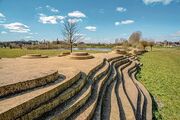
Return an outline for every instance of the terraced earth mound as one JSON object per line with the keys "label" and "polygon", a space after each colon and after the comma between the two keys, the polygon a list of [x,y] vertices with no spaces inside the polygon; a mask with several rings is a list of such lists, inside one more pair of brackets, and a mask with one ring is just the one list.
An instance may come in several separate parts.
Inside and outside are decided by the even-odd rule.
{"label": "terraced earth mound", "polygon": [[[152,104],[150,96],[147,90],[141,83],[136,80],[136,74],[140,64],[135,57],[131,57],[120,55],[119,56],[107,58],[104,58],[100,64],[96,66],[87,73],[81,71],[74,76],[69,79],[65,79],[62,75],[55,71],[47,76],[37,80],[40,82],[29,81],[25,81],[20,83],[25,87],[21,90],[11,87],[3,90],[9,90],[7,94],[1,94],[0,103],[0,120],[30,120],[34,119],[41,120],[47,120],[52,119],[63,120],[67,119],[68,120],[90,120],[88,119],[97,120],[139,120],[152,120]],[[73,53],[72,56],[88,56],[88,53]],[[12,102],[14,101],[18,101],[18,104]],[[29,85],[33,83],[32,87]],[[84,64],[88,64],[85,61]],[[12,88],[12,90],[8,89]],[[6,92],[0,91],[4,93]]]}
{"label": "terraced earth mound", "polygon": [[71,52],[64,52],[61,54],[57,56],[60,57],[66,56],[71,54],[69,53]]}
{"label": "terraced earth mound", "polygon": [[72,55],[68,56],[72,59],[80,60],[91,59],[95,57],[86,52],[74,52],[70,54]]}
{"label": "terraced earth mound", "polygon": [[21,57],[24,58],[29,59],[42,58],[48,58],[48,56],[47,55],[35,54],[28,54],[24,56]]}

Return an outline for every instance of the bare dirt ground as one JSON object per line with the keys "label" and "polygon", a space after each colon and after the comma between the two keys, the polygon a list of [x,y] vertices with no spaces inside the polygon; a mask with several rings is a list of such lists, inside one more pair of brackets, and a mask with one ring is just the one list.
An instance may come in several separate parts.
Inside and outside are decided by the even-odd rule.
{"label": "bare dirt ground", "polygon": [[53,72],[58,70],[59,73],[65,76],[65,79],[61,82],[44,88],[40,89],[24,94],[14,97],[3,100],[0,101],[1,106],[0,109],[0,113],[2,113],[31,99],[54,88],[70,79],[76,75],[81,71],[87,74],[89,73],[89,71],[98,65],[102,62],[104,58],[110,58],[120,56],[117,54],[105,54],[101,53],[103,54],[93,54],[94,58],[93,59],[83,60],[76,60],[70,59],[70,56],[58,57],[43,58],[35,59],[13,58],[4,58],[0,60],[0,87],[12,84],[29,80],[38,78],[49,74]]}
{"label": "bare dirt ground", "polygon": [[75,60],[71,59],[67,56],[61,57],[56,57],[44,58],[34,59],[14,58],[4,58],[0,60],[0,86],[3,86],[19,82],[21,82],[37,78],[47,75],[53,72],[58,70],[59,73],[64,75],[67,79],[71,77],[76,75],[79,71],[83,71],[83,72],[87,73],[93,68],[99,64],[103,61],[103,58],[109,58],[118,56],[118,54],[98,53],[100,54],[94,54],[92,55],[96,58],[85,60]]}

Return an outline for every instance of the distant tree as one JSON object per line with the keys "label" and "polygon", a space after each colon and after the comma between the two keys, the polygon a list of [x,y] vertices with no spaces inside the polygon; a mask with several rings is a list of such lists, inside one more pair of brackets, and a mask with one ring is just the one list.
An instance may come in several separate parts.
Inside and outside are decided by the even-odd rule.
{"label": "distant tree", "polygon": [[125,40],[122,42],[122,46],[125,48],[129,47],[130,45],[127,40]]}
{"label": "distant tree", "polygon": [[141,38],[142,33],[139,31],[135,31],[137,32],[133,32],[129,38],[129,42],[132,46],[136,46],[139,42]]}
{"label": "distant tree", "polygon": [[3,45],[5,49],[7,47],[8,46],[4,43]]}
{"label": "distant tree", "polygon": [[83,37],[79,34],[78,25],[77,27],[77,22],[69,20],[65,21],[64,20],[62,33],[64,38],[64,39],[68,44],[69,42],[70,48],[70,52],[72,52],[73,44],[82,38]]}
{"label": "distant tree", "polygon": [[169,46],[169,41],[168,40],[164,40],[163,44],[164,42],[164,46]]}
{"label": "distant tree", "polygon": [[152,48],[155,44],[155,42],[153,41],[149,41],[151,42],[148,42],[149,47],[150,46],[152,52]]}
{"label": "distant tree", "polygon": [[22,50],[23,45],[21,42],[19,45],[19,46]]}
{"label": "distant tree", "polygon": [[116,38],[115,40],[115,44],[118,44],[119,42],[119,38]]}
{"label": "distant tree", "polygon": [[11,49],[14,47],[10,44],[9,47]]}
{"label": "distant tree", "polygon": [[58,39],[57,37],[56,44],[59,44],[60,43]]}
{"label": "distant tree", "polygon": [[148,46],[148,42],[145,40],[140,41],[139,43],[143,48],[144,49]]}
{"label": "distant tree", "polygon": [[120,38],[120,42],[127,41],[127,39],[125,38]]}

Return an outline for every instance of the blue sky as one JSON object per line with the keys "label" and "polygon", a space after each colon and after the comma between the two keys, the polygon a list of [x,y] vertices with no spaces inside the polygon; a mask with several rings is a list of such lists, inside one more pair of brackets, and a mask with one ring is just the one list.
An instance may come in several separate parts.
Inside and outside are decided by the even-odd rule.
{"label": "blue sky", "polygon": [[44,40],[42,39],[51,40],[62,39],[61,30],[62,32],[62,24],[64,20],[70,20],[74,22],[78,22],[79,29],[81,34],[85,36],[85,42],[114,42],[115,38],[127,38],[132,32],[137,31],[141,31],[144,38],[154,39],[158,41],[163,40],[167,40],[180,41],[180,0],[0,0],[0,41],[15,40],[25,39],[26,40]]}

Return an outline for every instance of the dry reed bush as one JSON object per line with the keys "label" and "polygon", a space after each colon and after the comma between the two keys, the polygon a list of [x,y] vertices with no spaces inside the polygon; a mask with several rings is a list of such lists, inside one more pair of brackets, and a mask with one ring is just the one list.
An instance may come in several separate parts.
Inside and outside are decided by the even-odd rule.
{"label": "dry reed bush", "polygon": [[128,46],[127,51],[130,51],[134,49],[134,47],[129,47]]}
{"label": "dry reed bush", "polygon": [[129,47],[129,45],[127,42],[128,45],[124,45],[124,44],[120,46],[116,46],[115,45],[114,50],[120,49],[123,49],[127,51]]}
{"label": "dry reed bush", "polygon": [[124,49],[116,49],[112,51],[112,53],[119,54],[127,54],[126,50]]}
{"label": "dry reed bush", "polygon": [[146,51],[143,49],[135,48],[130,51],[129,52],[130,54],[135,55],[140,55],[144,53]]}
{"label": "dry reed bush", "polygon": [[144,49],[137,49],[136,52],[140,54],[142,54],[146,52],[148,52]]}
{"label": "dry reed bush", "polygon": [[133,49],[128,52],[130,55],[136,55],[136,53],[135,49]]}

